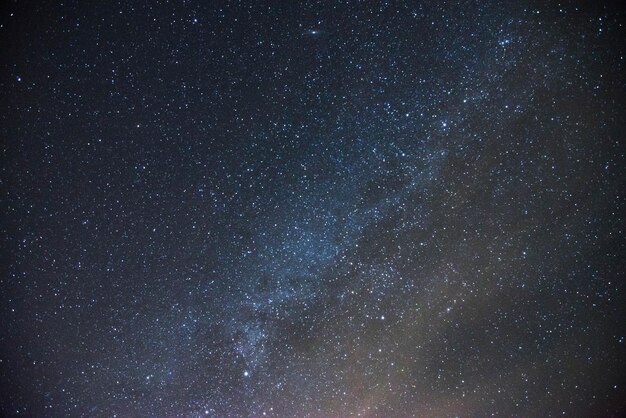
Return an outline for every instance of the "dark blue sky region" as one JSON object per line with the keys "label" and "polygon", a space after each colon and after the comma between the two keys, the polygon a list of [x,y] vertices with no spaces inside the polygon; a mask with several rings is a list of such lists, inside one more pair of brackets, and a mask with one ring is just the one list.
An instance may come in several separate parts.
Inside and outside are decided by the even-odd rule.
{"label": "dark blue sky region", "polygon": [[116,2],[9,2],[2,8],[0,26],[2,265],[0,288],[0,416],[308,417],[621,416],[626,412],[624,279],[625,131],[624,14],[617,5],[600,2],[392,2],[134,1]]}

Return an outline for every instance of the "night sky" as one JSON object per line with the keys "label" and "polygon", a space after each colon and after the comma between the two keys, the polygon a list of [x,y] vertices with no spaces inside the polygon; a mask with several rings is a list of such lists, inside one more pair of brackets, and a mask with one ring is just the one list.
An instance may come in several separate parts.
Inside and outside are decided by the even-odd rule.
{"label": "night sky", "polygon": [[626,128],[625,15],[617,5],[600,2],[455,2],[127,1],[6,2],[0,12],[1,261],[0,292],[0,415],[36,417],[103,416],[198,417],[285,417],[620,416],[626,413],[626,247],[624,238],[626,195]]}

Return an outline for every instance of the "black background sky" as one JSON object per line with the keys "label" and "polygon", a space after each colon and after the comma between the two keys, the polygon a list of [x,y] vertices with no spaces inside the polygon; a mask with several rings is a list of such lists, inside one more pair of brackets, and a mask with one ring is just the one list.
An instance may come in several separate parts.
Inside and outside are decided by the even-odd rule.
{"label": "black background sky", "polygon": [[620,416],[626,410],[626,318],[624,312],[625,96],[624,15],[618,6],[594,2],[276,2],[132,1],[118,2],[7,2],[2,8],[0,26],[2,273],[0,284],[0,411],[2,416],[309,416],[313,417],[506,416]]}

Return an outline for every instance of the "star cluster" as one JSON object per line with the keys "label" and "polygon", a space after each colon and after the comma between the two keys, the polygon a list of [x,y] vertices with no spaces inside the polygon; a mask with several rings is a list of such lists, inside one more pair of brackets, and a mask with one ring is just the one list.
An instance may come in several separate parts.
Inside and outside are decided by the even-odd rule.
{"label": "star cluster", "polygon": [[0,279],[0,411],[3,416],[411,417],[418,416],[617,416],[626,412],[626,339],[624,238],[626,94],[624,13],[616,6],[583,2],[361,2],[131,1],[118,2],[13,2],[4,8],[0,22],[2,171],[2,275]]}

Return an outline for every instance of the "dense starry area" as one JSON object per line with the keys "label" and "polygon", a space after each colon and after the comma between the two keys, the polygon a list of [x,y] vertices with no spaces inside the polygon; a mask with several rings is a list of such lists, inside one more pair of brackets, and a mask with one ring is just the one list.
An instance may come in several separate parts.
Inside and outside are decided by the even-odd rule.
{"label": "dense starry area", "polygon": [[0,416],[408,417],[413,416],[618,416],[626,412],[626,323],[624,290],[625,123],[624,14],[617,6],[594,2],[301,2],[133,1],[118,2],[12,2],[3,6],[0,24],[2,262],[0,317]]}

